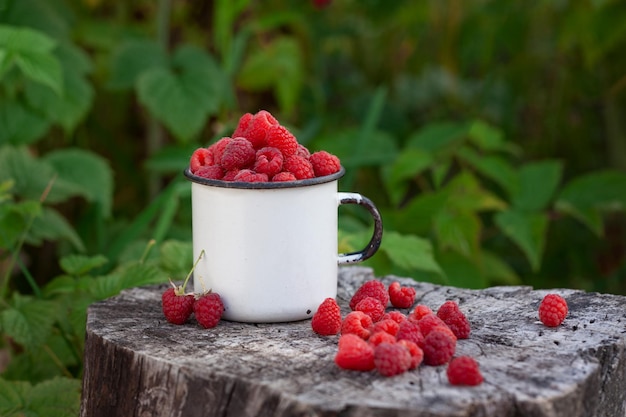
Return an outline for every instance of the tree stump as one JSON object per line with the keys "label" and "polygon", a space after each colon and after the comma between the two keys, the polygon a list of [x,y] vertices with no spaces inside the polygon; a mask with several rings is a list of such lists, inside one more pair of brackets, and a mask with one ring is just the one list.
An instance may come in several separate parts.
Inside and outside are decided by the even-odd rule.
{"label": "tree stump", "polygon": [[[626,416],[626,297],[564,289],[555,290],[567,300],[570,312],[564,323],[556,328],[545,327],[537,319],[538,304],[548,291],[517,286],[470,290],[416,282],[410,279],[387,276],[380,278],[386,285],[396,280],[417,290],[417,302],[435,309],[446,300],[456,300],[471,322],[472,332],[469,339],[458,341],[456,355],[471,355],[479,362],[485,381],[477,387],[450,386],[446,376],[446,366],[421,366],[416,370],[388,378],[373,372],[342,371],[334,363],[338,336],[322,337],[312,332],[309,320],[275,324],[248,324],[223,321],[214,329],[202,329],[193,319],[186,325],[176,326],[166,322],[161,312],[160,297],[165,285],[127,290],[115,297],[92,305],[88,312],[81,417],[107,416],[209,416],[257,417],[308,416],[413,416],[417,417],[462,416],[537,416],[554,417]],[[338,301],[344,314],[349,313],[348,300],[362,283],[374,277],[371,268],[345,267],[339,271]]]}

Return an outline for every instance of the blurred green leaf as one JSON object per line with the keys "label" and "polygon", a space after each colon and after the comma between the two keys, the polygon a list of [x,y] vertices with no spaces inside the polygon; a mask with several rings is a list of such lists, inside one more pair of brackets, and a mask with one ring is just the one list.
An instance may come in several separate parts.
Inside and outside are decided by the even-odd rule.
{"label": "blurred green leaf", "polygon": [[159,250],[160,254],[159,259],[160,265],[170,276],[174,280],[179,280],[184,278],[189,272],[193,263],[193,246],[191,242],[186,242],[174,240],[167,240],[161,245]]}
{"label": "blurred green leaf", "polygon": [[487,123],[481,120],[476,120],[470,124],[468,132],[468,139],[473,143],[481,150],[487,152],[494,152],[501,151],[516,155],[521,152],[519,148],[514,143],[508,142],[504,139],[504,134],[502,130]]}
{"label": "blurred green leaf", "polygon": [[444,209],[437,214],[434,219],[434,228],[437,238],[438,245],[440,249],[451,249],[468,258],[475,258],[479,250],[479,240],[482,227],[480,219],[474,212],[468,211],[449,210]]}
{"label": "blurred green leaf", "polygon": [[82,240],[75,230],[65,218],[56,210],[49,207],[44,207],[41,216],[35,217],[27,236],[27,242],[34,244],[41,244],[43,240],[66,240],[72,244],[76,250],[83,252],[86,249]]}
{"label": "blurred green leaf", "polygon": [[67,274],[77,276],[84,275],[95,269],[104,265],[108,262],[107,258],[101,255],[89,256],[73,254],[64,256],[60,259],[59,264],[63,271]]}
{"label": "blurred green leaf", "polygon": [[302,50],[296,38],[281,36],[270,43],[252,52],[245,61],[237,78],[237,84],[243,89],[255,92],[272,89],[284,113],[289,114],[293,112],[299,96],[304,77]]}
{"label": "blurred green leaf", "polygon": [[350,168],[355,169],[359,167],[370,166],[380,166],[392,163],[397,157],[397,148],[393,139],[388,133],[382,131],[376,130],[372,132],[368,142],[368,151],[355,156],[354,151],[355,144],[359,137],[359,128],[345,128],[330,135],[318,138],[310,148],[312,151],[316,149],[322,149],[334,154],[340,158],[342,164],[346,169]]}
{"label": "blurred green leaf", "polygon": [[519,171],[519,188],[512,198],[512,205],[517,209],[523,211],[535,211],[545,209],[552,199],[560,182],[562,171],[562,163],[559,161],[542,161],[527,164],[521,167]]}
{"label": "blurred green leaf", "polygon": [[109,217],[111,213],[113,196],[113,173],[106,159],[92,152],[76,148],[68,148],[53,151],[44,156],[42,160],[50,164],[58,175],[57,186],[62,186],[66,189],[71,190],[73,195],[80,195],[89,201],[100,203],[104,217]]}
{"label": "blurred green leaf", "polygon": [[63,75],[60,63],[56,57],[49,53],[19,52],[14,59],[16,64],[28,78],[49,87],[58,95],[63,95]]}
{"label": "blurred green leaf", "polygon": [[604,170],[577,177],[569,181],[563,188],[556,199],[556,208],[561,212],[569,214],[581,221],[600,237],[603,233],[603,225],[601,213],[607,210],[615,209],[622,210],[626,207],[626,173],[610,170]]}
{"label": "blurred green leaf", "polygon": [[539,270],[545,245],[548,222],[547,216],[543,213],[537,212],[522,212],[513,210],[496,213],[495,221],[500,230],[516,244],[523,252],[531,266],[533,271]]}
{"label": "blurred green leaf", "polygon": [[437,192],[435,193],[422,193],[415,197],[405,206],[383,217],[386,221],[390,221],[394,226],[398,230],[418,235],[427,235],[433,226],[434,219],[441,210],[447,205],[450,193],[446,192]]}
{"label": "blurred green leaf", "polygon": [[122,43],[113,50],[111,57],[111,67],[108,85],[114,89],[128,89],[132,88],[143,73],[151,69],[158,68],[166,68],[168,64],[168,58],[166,53],[160,45],[155,40],[149,39],[133,39]]}
{"label": "blurred green leaf", "polygon": [[412,235],[403,235],[394,231],[385,231],[383,240],[380,248],[391,260],[395,264],[407,270],[417,270],[434,273],[440,276],[444,276],[444,273],[433,256],[433,250],[431,244],[428,240]]}
{"label": "blurred green leaf", "polygon": [[507,207],[507,204],[491,192],[486,190],[474,175],[468,171],[462,171],[447,184],[444,188],[450,195],[450,204],[460,210],[465,211],[482,211],[501,210]]}
{"label": "blurred green leaf", "polygon": [[80,380],[58,377],[33,385],[23,381],[10,381],[0,378],[0,415],[7,417],[18,417],[22,416],[35,417],[45,417],[49,416],[62,417],[72,417],[78,414],[80,406]]}
{"label": "blurred green leaf", "polygon": [[453,251],[443,251],[437,253],[437,260],[441,267],[447,278],[447,284],[456,287],[477,289],[487,287],[487,282],[485,277],[481,271],[475,263],[460,254]]}
{"label": "blurred green leaf", "polygon": [[478,173],[491,180],[497,184],[511,197],[517,194],[520,188],[518,174],[515,169],[506,159],[499,156],[487,155],[480,155],[468,147],[463,147],[457,151],[457,155],[472,166]]}
{"label": "blurred green leaf", "polygon": [[480,269],[487,280],[489,285],[519,285],[522,281],[515,271],[500,257],[495,253],[482,249],[480,256]]}
{"label": "blurred green leaf", "polygon": [[467,127],[465,124],[452,122],[431,122],[423,127],[418,131],[411,135],[407,140],[407,147],[420,149],[433,154],[442,151],[452,149],[464,141],[467,134]]}
{"label": "blurred green leaf", "polygon": [[385,181],[387,189],[390,193],[394,203],[398,204],[404,193],[400,183],[404,181],[409,180],[420,174],[433,164],[432,154],[418,149],[406,149],[401,152],[393,163],[388,171],[389,172],[385,177]]}
{"label": "blurred green leaf", "polygon": [[0,325],[4,333],[13,338],[15,342],[23,346],[27,349],[36,349],[42,346],[52,331],[52,327],[58,316],[59,311],[57,303],[50,301],[41,300],[28,296],[23,296],[18,293],[14,293],[11,302],[10,307],[0,312]]}
{"label": "blurred green leaf", "polygon": [[51,52],[56,45],[55,40],[41,31],[26,27],[20,27],[0,24],[0,48],[16,53],[24,52],[39,53],[44,53]]}
{"label": "blurred green leaf", "polygon": [[36,141],[42,137],[50,127],[50,122],[43,117],[29,109],[21,100],[0,100],[0,145],[12,144],[13,145],[25,145]]}

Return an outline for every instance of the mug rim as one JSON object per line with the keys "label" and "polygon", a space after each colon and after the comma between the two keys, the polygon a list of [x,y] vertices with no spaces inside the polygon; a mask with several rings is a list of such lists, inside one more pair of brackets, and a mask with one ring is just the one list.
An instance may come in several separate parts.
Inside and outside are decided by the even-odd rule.
{"label": "mug rim", "polygon": [[210,179],[198,176],[192,173],[188,166],[183,172],[185,177],[192,182],[202,185],[225,188],[248,189],[273,189],[294,188],[317,185],[320,184],[335,181],[344,176],[345,170],[343,166],[341,166],[338,172],[325,176],[301,180],[282,182],[257,182],[227,181],[214,179]]}

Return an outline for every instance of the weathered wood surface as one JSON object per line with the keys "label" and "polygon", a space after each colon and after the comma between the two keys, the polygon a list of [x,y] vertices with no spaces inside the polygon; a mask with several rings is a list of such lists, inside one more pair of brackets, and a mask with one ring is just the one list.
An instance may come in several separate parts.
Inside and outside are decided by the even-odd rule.
{"label": "weathered wood surface", "polygon": [[[486,382],[477,387],[454,387],[448,384],[444,367],[421,366],[418,370],[387,379],[374,372],[364,373],[339,370],[333,362],[338,337],[319,337],[310,330],[310,321],[280,324],[246,324],[222,321],[215,329],[203,330],[194,322],[181,326],[170,325],[164,320],[160,308],[161,287],[133,289],[90,307],[88,317],[81,416],[166,416],[170,417],[215,416],[352,416],[357,417],[380,416],[562,416],[567,417],[626,416],[626,297],[569,290],[558,290],[568,301],[570,313],[563,325],[553,329],[544,327],[537,319],[537,306],[547,291],[535,291],[528,287],[496,287],[483,290],[470,290],[439,286],[399,279],[417,288],[419,302],[435,308],[448,299],[456,300],[469,318],[473,330],[469,339],[458,341],[457,354],[470,354],[479,361]],[[373,277],[371,269],[359,267],[340,268],[338,300],[344,313],[348,312],[347,301],[361,283]],[[398,278],[391,276],[380,278],[387,284]]]}

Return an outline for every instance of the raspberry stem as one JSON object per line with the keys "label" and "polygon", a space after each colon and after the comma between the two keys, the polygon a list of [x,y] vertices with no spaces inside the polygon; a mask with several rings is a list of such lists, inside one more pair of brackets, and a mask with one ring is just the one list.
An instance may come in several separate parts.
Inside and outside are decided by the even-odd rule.
{"label": "raspberry stem", "polygon": [[185,292],[185,288],[197,265],[205,253],[204,249],[203,249],[194,263],[191,269],[185,279],[182,286],[175,289],[177,295],[183,295]]}

